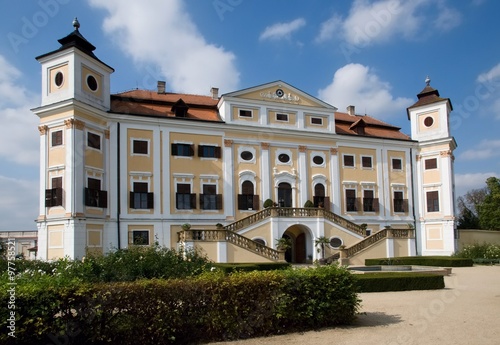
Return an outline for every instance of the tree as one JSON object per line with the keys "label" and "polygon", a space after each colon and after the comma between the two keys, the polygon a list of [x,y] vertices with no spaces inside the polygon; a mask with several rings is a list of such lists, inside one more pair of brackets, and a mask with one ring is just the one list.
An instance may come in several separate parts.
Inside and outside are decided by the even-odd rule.
{"label": "tree", "polygon": [[324,259],[325,257],[325,246],[330,243],[329,239],[323,236],[316,238],[315,241],[315,245],[317,246],[319,245],[321,249],[321,258]]}
{"label": "tree", "polygon": [[478,207],[478,214],[481,228],[491,230],[496,229],[500,229],[500,179],[495,177],[491,177],[486,180],[487,187],[487,194],[484,199],[484,200]]}
{"label": "tree", "polygon": [[479,189],[474,189],[467,192],[464,196],[460,196],[457,200],[457,205],[459,213],[458,219],[458,223],[457,228],[462,229],[479,229],[481,228],[479,220],[478,207],[484,200],[487,194],[487,187]]}

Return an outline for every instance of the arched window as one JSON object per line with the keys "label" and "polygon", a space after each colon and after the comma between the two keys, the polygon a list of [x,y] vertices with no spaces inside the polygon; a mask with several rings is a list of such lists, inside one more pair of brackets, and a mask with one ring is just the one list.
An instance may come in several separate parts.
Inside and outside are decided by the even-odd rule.
{"label": "arched window", "polygon": [[324,207],[325,201],[325,186],[321,183],[317,183],[314,187],[314,203],[315,207]]}
{"label": "arched window", "polygon": [[278,205],[281,207],[292,207],[292,189],[290,184],[285,182],[283,182],[278,185]]}
{"label": "arched window", "polygon": [[254,195],[254,186],[253,182],[247,180],[242,182],[241,189],[241,194],[238,195],[238,210],[258,210],[259,206],[259,199],[258,195]]}

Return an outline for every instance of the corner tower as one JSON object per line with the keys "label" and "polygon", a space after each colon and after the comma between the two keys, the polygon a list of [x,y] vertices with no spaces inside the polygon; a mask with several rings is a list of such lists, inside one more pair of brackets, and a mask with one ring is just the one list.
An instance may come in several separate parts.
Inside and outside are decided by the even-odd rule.
{"label": "corner tower", "polygon": [[106,220],[110,215],[107,192],[110,186],[109,172],[110,138],[110,126],[107,112],[110,108],[110,74],[115,70],[94,56],[95,47],[79,32],[80,25],[76,17],[73,23],[74,31],[57,41],[62,45],[58,49],[36,57],[41,65],[41,105],[32,111],[40,118],[40,184],[39,215],[37,221],[39,234],[38,251],[41,259],[51,259],[64,257],[81,258],[91,250],[95,252],[102,252],[102,244],[106,239],[103,231]]}
{"label": "corner tower", "polygon": [[454,157],[453,153],[457,145],[450,132],[449,121],[450,114],[453,108],[450,99],[440,97],[438,90],[430,86],[430,80],[427,76],[425,88],[417,95],[418,101],[407,109],[408,118],[411,122],[411,138],[418,142],[417,148],[413,154],[414,165],[413,169],[415,196],[415,215],[418,247],[416,252],[421,255],[451,255],[456,249],[454,197]]}

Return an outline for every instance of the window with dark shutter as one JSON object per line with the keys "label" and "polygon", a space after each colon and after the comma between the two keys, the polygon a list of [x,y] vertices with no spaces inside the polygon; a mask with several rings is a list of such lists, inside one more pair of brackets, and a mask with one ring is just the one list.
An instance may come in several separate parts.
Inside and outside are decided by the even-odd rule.
{"label": "window with dark shutter", "polygon": [[144,140],[133,140],[133,153],[136,154],[142,154],[147,155],[148,153],[148,141]]}
{"label": "window with dark shutter", "polygon": [[62,181],[62,177],[55,177],[51,179],[51,189],[46,189],[45,194],[45,207],[62,206],[63,204],[63,194]]}
{"label": "window with dark shutter", "polygon": [[375,212],[374,201],[374,191],[372,190],[364,190],[363,199],[363,211],[366,212]]}
{"label": "window with dark shutter", "polygon": [[250,181],[244,181],[241,188],[242,190],[242,194],[238,194],[238,210],[257,210],[259,209],[258,205],[259,199],[258,195],[254,195],[254,184]]}
{"label": "window with dark shutter", "polygon": [[194,156],[194,145],[190,144],[172,144],[171,147],[171,154],[174,156],[182,156],[189,157]]}
{"label": "window with dark shutter", "polygon": [[176,209],[196,209],[196,194],[191,194],[191,185],[189,184],[185,184],[179,183],[178,185],[177,183],[176,204]]}
{"label": "window with dark shutter", "polygon": [[427,205],[427,212],[439,212],[439,196],[438,191],[431,191],[426,193]]}
{"label": "window with dark shutter", "polygon": [[101,190],[101,180],[92,178],[88,178],[87,185],[89,186],[85,190],[85,205],[88,206],[94,207],[107,208],[107,191]]}
{"label": "window with dark shutter", "polygon": [[361,158],[362,162],[362,167],[365,168],[372,168],[372,157],[366,156],[364,156]]}
{"label": "window with dark shutter", "polygon": [[322,207],[324,208],[325,191],[325,187],[323,184],[319,183],[314,186],[314,193],[313,202],[315,207]]}
{"label": "window with dark shutter", "polygon": [[437,159],[435,158],[431,158],[433,159],[426,159],[425,162],[425,170],[433,169],[437,169]]}
{"label": "window with dark shutter", "polygon": [[148,192],[149,188],[148,183],[144,182],[133,182],[133,190],[130,194],[130,207],[134,209],[154,209],[154,193]]}
{"label": "window with dark shutter", "polygon": [[203,194],[200,195],[200,208],[204,210],[217,210],[217,202],[216,185],[209,184],[205,184],[204,186],[203,184]]}
{"label": "window with dark shutter", "polygon": [[349,167],[354,167],[354,156],[352,155],[344,155],[343,158],[344,166]]}
{"label": "window with dark shutter", "polygon": [[63,131],[61,130],[56,131],[52,132],[51,139],[51,145],[52,147],[59,146],[63,144]]}
{"label": "window with dark shutter", "polygon": [[91,132],[87,132],[87,146],[95,149],[100,150],[101,148],[101,136],[97,134]]}
{"label": "window with dark shutter", "polygon": [[348,212],[352,212],[357,211],[356,202],[356,190],[352,189],[347,189],[345,190],[346,200],[346,209]]}
{"label": "window with dark shutter", "polygon": [[401,191],[394,191],[394,200],[393,198],[394,206],[394,212],[397,213],[402,213],[406,212],[407,208],[407,200],[405,199],[403,199],[403,192]]}
{"label": "window with dark shutter", "polygon": [[398,158],[393,158],[392,161],[392,169],[395,170],[402,170],[402,160]]}
{"label": "window with dark shutter", "polygon": [[220,158],[221,156],[221,148],[216,146],[208,145],[199,145],[198,148],[198,155],[199,157],[212,158]]}

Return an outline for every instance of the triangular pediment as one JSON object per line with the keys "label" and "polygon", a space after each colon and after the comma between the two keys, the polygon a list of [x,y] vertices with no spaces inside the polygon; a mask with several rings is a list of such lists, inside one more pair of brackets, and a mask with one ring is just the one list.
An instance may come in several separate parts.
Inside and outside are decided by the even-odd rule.
{"label": "triangular pediment", "polygon": [[273,82],[253,87],[233,92],[223,95],[224,98],[240,98],[248,100],[271,102],[282,104],[296,105],[329,109],[336,111],[337,109],[333,106],[314,97],[282,81]]}

